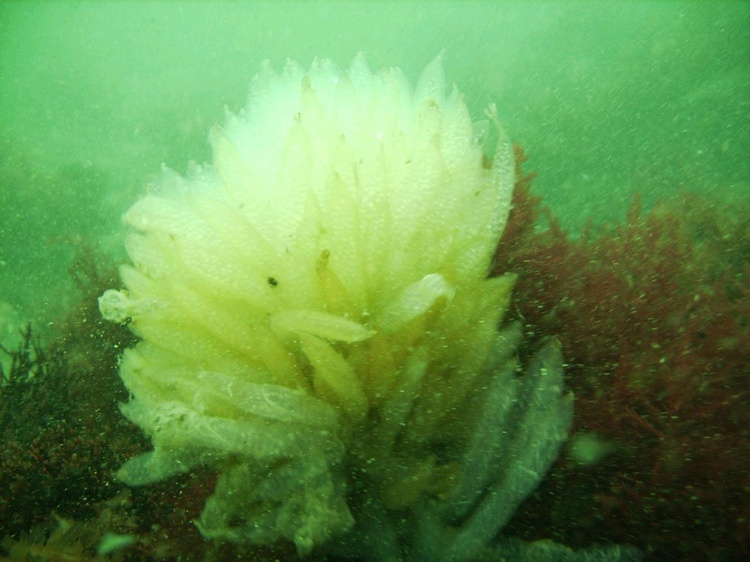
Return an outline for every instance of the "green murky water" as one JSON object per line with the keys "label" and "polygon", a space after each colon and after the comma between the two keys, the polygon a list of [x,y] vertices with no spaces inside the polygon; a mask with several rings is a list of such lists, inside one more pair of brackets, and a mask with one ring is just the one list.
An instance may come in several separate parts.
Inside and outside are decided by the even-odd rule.
{"label": "green murky water", "polygon": [[0,2],[0,299],[4,310],[44,320],[58,309],[70,251],[64,240],[82,237],[119,249],[118,217],[163,163],[183,172],[189,160],[208,161],[207,128],[223,119],[223,107],[242,107],[248,82],[264,58],[280,65],[288,56],[307,64],[314,57],[326,55],[345,67],[357,51],[365,51],[372,65],[399,65],[411,77],[443,49],[447,76],[462,87],[476,116],[492,101],[511,137],[524,146],[540,176],[535,186],[567,226],[577,228],[590,216],[605,222],[621,218],[634,190],[642,191],[647,202],[682,188],[733,198],[750,199],[750,5],[746,2],[485,2],[190,2]]}

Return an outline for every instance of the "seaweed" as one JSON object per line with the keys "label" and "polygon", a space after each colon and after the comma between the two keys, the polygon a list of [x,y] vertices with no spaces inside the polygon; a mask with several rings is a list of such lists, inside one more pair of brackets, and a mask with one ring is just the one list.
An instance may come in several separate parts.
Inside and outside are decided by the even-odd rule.
{"label": "seaweed", "polygon": [[746,491],[750,482],[750,298],[749,210],[726,208],[704,196],[684,193],[645,210],[636,194],[624,222],[607,228],[588,227],[576,238],[567,233],[531,191],[530,177],[519,170],[513,213],[534,219],[546,216],[549,227],[508,231],[511,240],[501,240],[496,261],[496,270],[520,273],[514,296],[516,317],[524,323],[526,334],[545,333],[560,339],[567,364],[566,381],[576,392],[575,433],[600,439],[609,454],[589,466],[562,459],[513,527],[513,531],[529,539],[542,529],[569,544],[588,544],[592,539],[635,543],[656,559],[727,560],[748,556],[750,503]]}
{"label": "seaweed", "polygon": [[[576,237],[567,232],[533,189],[534,174],[523,173],[524,153],[516,148],[517,174],[514,207],[495,259],[495,271],[519,273],[510,315],[523,327],[525,341],[534,342],[542,335],[553,336],[563,345],[566,385],[574,390],[573,444],[591,436],[602,444],[600,454],[585,464],[572,453],[560,459],[542,484],[520,508],[502,534],[527,540],[552,539],[578,549],[595,542],[636,544],[653,560],[732,560],[746,557],[750,548],[750,429],[750,287],[750,212],[724,207],[704,196],[683,194],[645,210],[636,195],[622,225],[587,228]],[[135,341],[126,326],[102,321],[95,300],[103,289],[118,284],[115,270],[96,251],[80,246],[70,270],[80,298],[56,325],[51,343],[43,345],[30,325],[23,330],[21,345],[0,351],[10,357],[10,368],[0,372],[0,430],[5,448],[0,464],[0,547],[12,558],[100,560],[95,548],[106,530],[136,535],[136,544],[114,555],[132,560],[295,559],[291,549],[247,548],[204,541],[192,523],[215,486],[216,475],[206,468],[153,486],[128,490],[112,476],[125,460],[148,449],[148,443],[116,408],[128,396],[117,373],[118,355]],[[507,538],[500,545],[502,555],[514,556],[519,544]],[[531,347],[520,351],[524,364],[533,353]],[[535,542],[524,548],[547,548],[548,543]]]}
{"label": "seaweed", "polygon": [[[96,300],[103,288],[116,283],[117,275],[110,259],[91,247],[72,241],[77,250],[68,270],[79,297],[70,305],[68,314],[54,324],[54,335],[49,343],[43,344],[29,325],[23,332],[21,342],[15,349],[0,349],[11,358],[7,372],[0,371],[0,426],[4,447],[0,468],[0,553],[12,560],[102,560],[96,549],[105,532],[134,534],[138,539],[126,552],[125,560],[204,559],[206,546],[192,522],[212,489],[216,478],[206,470],[146,489],[129,489],[113,475],[126,459],[149,448],[141,432],[121,415],[117,405],[128,397],[117,371],[119,354],[135,341],[127,327],[102,320]],[[227,549],[216,548],[215,559],[222,559]],[[121,559],[120,552],[105,559]]]}
{"label": "seaweed", "polygon": [[[60,334],[51,344],[42,346],[29,325],[23,332],[22,341],[17,349],[0,348],[11,357],[10,368],[2,373],[0,389],[0,428],[4,449],[0,464],[0,535],[18,537],[21,532],[47,519],[53,510],[63,518],[89,517],[94,514],[96,503],[111,497],[123,488],[113,480],[112,472],[132,451],[141,448],[139,435],[118,415],[117,402],[127,397],[116,371],[117,351],[132,338],[127,331],[98,319],[95,302],[83,291],[83,300],[57,328]],[[83,250],[75,264],[78,275],[90,275],[85,284],[88,291],[106,279],[96,268],[94,252]]]}
{"label": "seaweed", "polygon": [[97,505],[97,516],[84,521],[66,519],[53,512],[45,521],[20,534],[19,538],[4,537],[0,544],[7,554],[2,560],[15,561],[57,561],[76,562],[108,560],[114,562],[125,560],[133,560],[132,552],[128,552],[122,548],[102,548],[107,542],[117,538],[126,539],[119,544],[124,546],[134,539],[135,522],[129,511],[129,499],[126,491]]}

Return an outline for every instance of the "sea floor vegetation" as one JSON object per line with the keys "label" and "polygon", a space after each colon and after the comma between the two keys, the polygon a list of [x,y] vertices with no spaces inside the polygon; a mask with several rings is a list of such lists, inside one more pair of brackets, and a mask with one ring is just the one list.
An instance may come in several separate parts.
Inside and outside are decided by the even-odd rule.
{"label": "sea floor vegetation", "polygon": [[[566,232],[530,188],[534,176],[519,169],[515,198],[515,212],[497,256],[497,271],[516,271],[520,276],[514,292],[515,317],[524,323],[527,340],[541,334],[558,337],[566,358],[566,382],[577,398],[569,449],[507,531],[526,538],[551,537],[573,546],[603,540],[639,545],[650,560],[738,560],[750,556],[750,218],[750,210],[740,202],[732,208],[705,195],[681,193],[644,210],[636,194],[623,224],[592,226],[575,238]],[[517,161],[520,165],[526,157],[517,149]],[[533,228],[541,218],[549,227]]]}
{"label": "sea floor vegetation", "polygon": [[[503,539],[473,556],[477,560],[623,560],[634,553],[592,546],[615,543],[635,545],[650,560],[739,560],[750,554],[750,214],[713,203],[709,197],[684,194],[644,210],[636,197],[622,224],[588,228],[577,237],[565,232],[532,189],[533,174],[523,173],[524,154],[516,150],[518,169],[514,207],[495,261],[495,271],[518,273],[510,315],[523,332],[522,364],[527,364],[543,338],[556,338],[565,359],[565,385],[575,393],[572,435],[565,451],[536,492],[522,504],[503,531]],[[116,274],[97,253],[84,249],[70,266],[81,299],[58,324],[50,343],[41,343],[28,326],[18,347],[1,349],[7,360],[0,387],[0,430],[3,440],[0,481],[0,560],[296,560],[293,546],[247,547],[203,539],[194,523],[216,484],[216,474],[205,468],[148,486],[128,488],[113,476],[123,463],[151,445],[120,413],[117,405],[128,397],[117,372],[118,356],[135,341],[127,327],[102,320],[95,301],[104,289],[117,285]],[[310,560],[346,560],[346,544],[337,551],[311,554]],[[408,529],[387,529],[401,542]],[[424,516],[421,524],[444,524]],[[558,347],[547,340],[546,354]]]}

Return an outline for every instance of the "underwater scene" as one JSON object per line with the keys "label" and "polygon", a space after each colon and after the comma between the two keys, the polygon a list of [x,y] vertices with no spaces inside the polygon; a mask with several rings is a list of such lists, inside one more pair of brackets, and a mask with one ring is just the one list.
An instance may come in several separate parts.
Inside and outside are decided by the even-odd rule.
{"label": "underwater scene", "polygon": [[221,561],[524,562],[737,561],[750,559],[750,2],[744,1],[77,1],[10,1],[0,7],[0,561]]}

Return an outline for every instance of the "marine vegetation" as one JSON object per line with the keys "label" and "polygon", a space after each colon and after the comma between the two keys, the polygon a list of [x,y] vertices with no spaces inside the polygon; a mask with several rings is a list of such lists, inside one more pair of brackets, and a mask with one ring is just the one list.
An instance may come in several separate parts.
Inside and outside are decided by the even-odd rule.
{"label": "marine vegetation", "polygon": [[[95,502],[107,496],[105,489],[110,479],[105,467],[121,461],[113,452],[124,437],[117,428],[124,428],[127,441],[133,441],[134,433],[117,418],[116,401],[127,397],[113,371],[117,350],[114,346],[132,342],[132,336],[121,328],[102,321],[90,296],[86,297],[67,320],[61,320],[60,335],[51,345],[44,346],[34,337],[30,326],[26,328],[19,349],[0,348],[0,352],[11,356],[10,369],[0,372],[0,428],[2,432],[3,454],[0,463],[0,527],[4,533],[14,533],[26,529],[46,517],[53,508],[65,516],[76,516],[88,513]],[[79,281],[84,284],[83,276],[87,275],[89,261],[81,254],[75,264]],[[96,353],[87,352],[96,347]]]}
{"label": "marine vegetation", "polygon": [[[76,559],[62,557],[79,549],[80,534],[63,532],[71,519],[83,520],[102,514],[104,505],[124,488],[113,481],[111,472],[126,458],[142,448],[138,434],[118,416],[117,401],[127,397],[116,374],[117,348],[133,343],[132,335],[121,327],[103,321],[99,316],[93,291],[112,280],[112,276],[98,270],[90,249],[82,249],[71,266],[74,280],[81,290],[80,300],[67,317],[59,319],[53,343],[41,345],[29,326],[23,331],[21,344],[15,349],[0,346],[0,353],[10,357],[5,370],[0,362],[0,430],[2,434],[3,452],[0,460],[0,533],[3,548],[19,559]],[[100,532],[117,530],[111,525]],[[69,541],[76,536],[76,545]]]}
{"label": "marine vegetation", "polygon": [[[512,316],[522,322],[527,338],[539,333],[554,335],[562,344],[566,360],[566,382],[575,391],[576,403],[570,454],[554,468],[547,482],[528,503],[508,532],[528,538],[552,536],[573,545],[588,544],[593,540],[621,541],[640,546],[652,560],[737,560],[750,556],[750,265],[750,210],[741,204],[730,208],[702,195],[682,193],[645,211],[636,195],[623,224],[589,228],[577,237],[570,236],[531,190],[533,174],[524,174],[519,166],[513,213],[496,256],[496,270],[518,272]],[[533,227],[543,218],[550,228]],[[519,149],[518,166],[526,159]]]}

